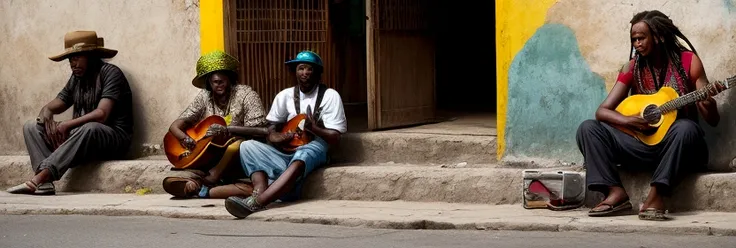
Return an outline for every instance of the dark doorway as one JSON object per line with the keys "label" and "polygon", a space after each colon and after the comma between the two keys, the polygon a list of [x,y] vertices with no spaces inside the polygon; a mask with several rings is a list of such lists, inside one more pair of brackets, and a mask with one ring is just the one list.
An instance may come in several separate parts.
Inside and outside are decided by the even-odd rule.
{"label": "dark doorway", "polygon": [[496,113],[496,61],[495,38],[495,6],[494,1],[469,1],[465,2],[447,1],[442,1],[437,12],[438,16],[437,29],[437,58],[436,62],[437,90],[437,106],[439,110],[454,112],[473,112]]}

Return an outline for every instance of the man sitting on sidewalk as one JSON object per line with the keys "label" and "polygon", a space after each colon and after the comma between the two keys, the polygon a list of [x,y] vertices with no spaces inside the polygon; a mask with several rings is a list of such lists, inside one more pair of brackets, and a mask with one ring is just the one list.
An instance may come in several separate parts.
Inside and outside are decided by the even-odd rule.
{"label": "man sitting on sidewalk", "polygon": [[189,106],[170,127],[170,132],[179,140],[182,147],[192,150],[196,145],[195,141],[184,131],[210,116],[215,115],[225,118],[227,126],[216,124],[210,126],[207,133],[213,136],[220,135],[228,139],[233,138],[221,158],[210,161],[211,165],[205,176],[203,171],[197,169],[172,172],[172,174],[186,174],[181,176],[168,176],[163,181],[163,187],[166,192],[180,198],[219,198],[224,199],[232,195],[249,196],[252,190],[251,185],[237,180],[243,175],[238,154],[241,142],[246,139],[263,137],[267,134],[265,112],[259,95],[249,86],[238,83],[238,73],[239,61],[227,53],[217,50],[204,55],[196,62],[197,74],[191,83],[196,87],[202,89],[195,99]]}
{"label": "man sitting on sidewalk", "polygon": [[[102,160],[122,157],[129,148],[133,127],[132,104],[132,93],[125,76],[117,66],[105,62],[100,59],[114,57],[118,51],[104,48],[103,39],[93,31],[76,31],[65,34],[64,40],[66,51],[57,56],[50,57],[51,60],[58,62],[68,58],[72,72],[68,82],[57,97],[43,107],[36,121],[27,122],[22,129],[35,175],[32,179],[6,190],[10,193],[23,194],[55,194],[55,189],[52,182],[60,179],[68,169],[87,161],[94,159]],[[62,113],[73,105],[73,119],[59,122],[53,119],[54,115]]]}
{"label": "man sitting on sidewalk", "polygon": [[[268,138],[270,145],[251,140],[242,142],[240,149],[240,157],[244,170],[250,177],[254,186],[253,194],[245,199],[235,196],[227,198],[225,203],[227,211],[238,218],[244,218],[254,212],[261,210],[267,205],[279,198],[288,199],[293,197],[283,197],[290,193],[297,196],[304,178],[311,172],[327,162],[328,145],[337,145],[342,133],[347,132],[347,123],[340,95],[334,90],[321,83],[323,68],[321,58],[315,53],[308,51],[304,51],[299,53],[295,59],[287,62],[291,71],[295,73],[297,83],[295,87],[288,88],[282,91],[275,97],[270,111],[266,118],[270,122]],[[314,139],[310,142],[297,148],[294,152],[284,151],[278,148],[292,140],[295,134],[284,134],[280,132],[284,124],[300,113],[307,113],[307,118],[303,126],[306,131],[313,134]]]}

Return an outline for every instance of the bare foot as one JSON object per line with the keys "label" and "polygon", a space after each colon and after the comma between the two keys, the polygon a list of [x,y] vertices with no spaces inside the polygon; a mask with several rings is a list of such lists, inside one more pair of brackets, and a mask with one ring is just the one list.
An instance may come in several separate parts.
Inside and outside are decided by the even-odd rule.
{"label": "bare foot", "polygon": [[617,186],[613,186],[609,188],[609,192],[607,198],[602,201],[599,205],[592,209],[592,211],[602,211],[615,206],[623,202],[629,198],[624,188]]}
{"label": "bare foot", "polygon": [[641,212],[649,208],[653,208],[659,210],[664,210],[665,207],[664,202],[662,197],[658,194],[656,186],[652,186],[646,199],[639,211]]}

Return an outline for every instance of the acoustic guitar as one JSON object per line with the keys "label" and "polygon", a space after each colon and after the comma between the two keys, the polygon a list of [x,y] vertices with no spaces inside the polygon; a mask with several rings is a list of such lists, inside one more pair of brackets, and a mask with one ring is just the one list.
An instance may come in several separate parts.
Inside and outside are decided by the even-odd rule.
{"label": "acoustic guitar", "polygon": [[[165,135],[163,142],[164,148],[167,158],[174,168],[181,169],[199,169],[208,166],[214,165],[213,161],[218,161],[222,156],[230,143],[236,140],[235,138],[230,138],[226,140],[219,140],[212,137],[205,137],[207,130],[211,125],[216,124],[227,126],[225,120],[221,117],[216,115],[212,115],[200,121],[200,122],[184,131],[188,135],[195,140],[196,145],[193,150],[189,150],[181,145],[178,139],[170,132]],[[188,151],[190,155],[184,156]]]}
{"label": "acoustic guitar", "polygon": [[280,149],[287,152],[293,152],[299,147],[308,143],[312,141],[314,137],[314,134],[304,128],[305,123],[307,116],[306,114],[298,114],[287,122],[281,130],[280,132],[286,134],[290,133],[294,133],[294,137],[288,142],[286,142],[280,146]]}
{"label": "acoustic guitar", "polygon": [[671,126],[675,121],[677,117],[677,110],[692,103],[706,99],[708,96],[707,92],[709,88],[720,86],[725,89],[719,90],[716,94],[736,86],[736,75],[727,79],[726,82],[717,81],[704,88],[679,96],[676,90],[670,87],[662,87],[657,93],[649,95],[642,94],[629,96],[620,103],[615,110],[625,116],[640,116],[647,121],[654,129],[642,132],[618,126],[616,128],[636,138],[646,144],[652,146],[660,143]]}

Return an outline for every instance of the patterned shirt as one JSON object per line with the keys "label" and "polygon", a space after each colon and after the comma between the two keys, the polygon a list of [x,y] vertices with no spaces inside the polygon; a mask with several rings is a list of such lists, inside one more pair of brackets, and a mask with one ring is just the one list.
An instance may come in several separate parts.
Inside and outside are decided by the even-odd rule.
{"label": "patterned shirt", "polygon": [[[189,124],[194,124],[207,117],[213,115],[224,117],[230,126],[236,126],[255,127],[268,125],[265,116],[265,112],[259,95],[250,87],[246,85],[235,85],[232,89],[228,107],[222,109],[213,103],[212,92],[202,89],[188,108],[178,117]],[[226,117],[230,114],[230,118]]]}

